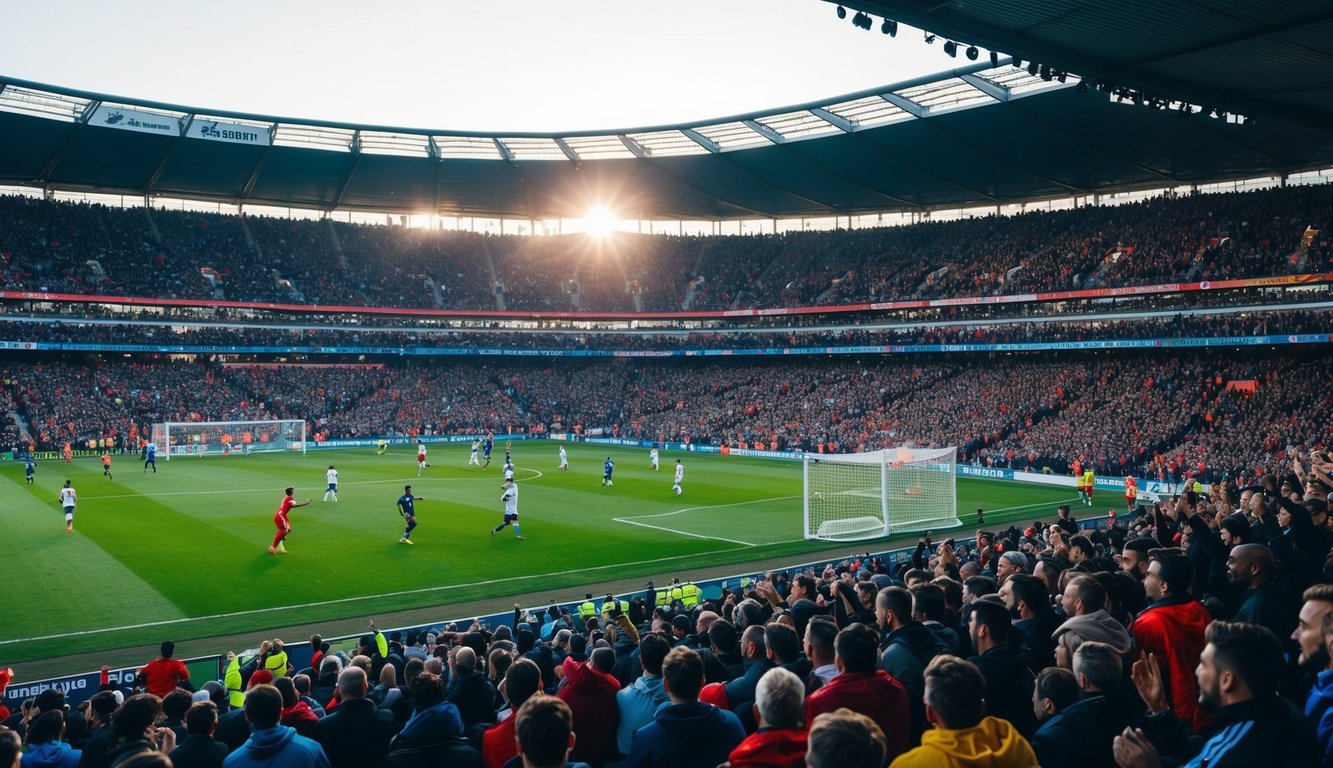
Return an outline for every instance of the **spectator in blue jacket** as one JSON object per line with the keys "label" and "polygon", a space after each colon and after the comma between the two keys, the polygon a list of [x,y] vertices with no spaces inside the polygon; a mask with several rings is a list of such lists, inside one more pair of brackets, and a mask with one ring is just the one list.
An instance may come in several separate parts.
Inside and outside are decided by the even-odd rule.
{"label": "spectator in blue jacket", "polygon": [[295,729],[279,724],[282,710],[282,694],[272,685],[262,684],[247,691],[244,708],[246,718],[252,729],[250,737],[237,751],[228,756],[224,764],[225,768],[327,768],[331,765],[320,744],[311,739],[298,735]]}
{"label": "spectator in blue jacket", "polygon": [[659,709],[652,722],[642,727],[633,737],[628,760],[628,768],[713,768],[727,760],[730,753],[745,737],[744,727],[734,713],[697,700],[704,681],[703,663],[698,653],[684,647],[676,647],[669,652],[663,664],[663,685],[671,703]]}

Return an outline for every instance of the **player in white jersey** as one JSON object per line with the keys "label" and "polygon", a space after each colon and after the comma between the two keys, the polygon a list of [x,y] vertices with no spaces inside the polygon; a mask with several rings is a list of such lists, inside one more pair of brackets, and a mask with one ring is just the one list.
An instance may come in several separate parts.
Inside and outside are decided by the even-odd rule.
{"label": "player in white jersey", "polygon": [[66,534],[72,534],[73,528],[73,522],[77,499],[76,491],[72,487],[72,481],[66,480],[59,494],[59,500],[63,509],[67,525]]}
{"label": "player in white jersey", "polygon": [[523,540],[520,529],[518,510],[518,486],[511,480],[506,480],[502,486],[503,492],[501,499],[505,506],[503,522],[491,531],[493,537],[505,527],[512,524],[515,532],[515,539]]}
{"label": "player in white jersey", "polygon": [[327,489],[322,502],[328,502],[331,498],[333,502],[338,503],[337,491],[338,489],[338,473],[333,464],[329,466],[326,473],[327,485]]}
{"label": "player in white jersey", "polygon": [[654,446],[650,451],[650,469],[654,471],[659,471],[659,450]]}
{"label": "player in white jersey", "polygon": [[511,459],[507,458],[503,468],[503,477],[505,481],[514,481],[514,467]]}
{"label": "player in white jersey", "polygon": [[468,466],[470,467],[475,466],[480,467],[481,465],[479,460],[480,440],[475,440],[471,443],[470,456]]}
{"label": "player in white jersey", "polygon": [[678,496],[682,494],[682,489],[681,485],[684,477],[684,469],[680,459],[678,459],[675,468],[673,488],[674,492]]}
{"label": "player in white jersey", "polygon": [[426,461],[426,447],[423,441],[419,441],[417,448],[418,476],[421,476],[423,470],[430,466]]}
{"label": "player in white jersey", "polygon": [[568,471],[568,463],[566,450],[563,445],[559,447],[559,471]]}

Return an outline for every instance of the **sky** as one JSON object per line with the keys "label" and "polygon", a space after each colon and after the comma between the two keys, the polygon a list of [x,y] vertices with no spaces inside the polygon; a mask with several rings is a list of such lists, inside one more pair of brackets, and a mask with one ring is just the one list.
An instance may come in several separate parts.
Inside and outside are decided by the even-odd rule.
{"label": "sky", "polygon": [[386,0],[371,4],[329,0],[230,0],[205,4],[188,0],[22,0],[8,4],[0,31],[0,76],[119,96],[202,108],[383,126],[488,132],[556,132],[671,125],[826,99],[968,64],[922,42],[922,33],[903,26],[895,39],[880,33],[878,17],[869,32],[837,18],[834,4],[813,0]]}

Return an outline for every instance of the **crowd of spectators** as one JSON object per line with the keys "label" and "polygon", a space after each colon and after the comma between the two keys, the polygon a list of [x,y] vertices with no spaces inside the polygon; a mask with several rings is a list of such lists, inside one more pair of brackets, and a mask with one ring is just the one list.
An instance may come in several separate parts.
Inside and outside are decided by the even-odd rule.
{"label": "crowd of spectators", "polygon": [[1333,468],[1328,452],[1311,451],[1249,484],[1187,482],[1185,494],[1144,506],[1132,495],[1095,526],[1081,526],[1068,505],[1044,520],[937,541],[928,531],[908,558],[891,561],[866,554],[809,567],[778,568],[713,594],[677,577],[626,597],[584,598],[525,609],[518,601],[509,620],[493,628],[478,621],[382,632],[373,619],[350,651],[336,650],[318,634],[309,637],[310,664],[298,669],[281,639],[266,639],[244,658],[229,652],[221,680],[194,680],[169,642],[122,687],[104,672],[102,689],[77,708],[67,707],[63,690],[50,687],[14,713],[0,712],[0,766],[37,766],[401,768],[424,765],[626,768],[796,768],[911,768],[943,765],[1030,766],[1333,766],[1333,534],[1327,507]]}
{"label": "crowd of spectators", "polygon": [[[567,360],[558,365],[539,359],[479,358],[438,363],[430,360],[289,365],[122,361],[93,363],[60,360],[12,361],[0,371],[3,397],[35,446],[46,451],[110,437],[129,449],[156,422],[303,418],[318,438],[568,431],[653,441],[814,452],[864,451],[903,445],[958,448],[960,463],[1067,474],[1078,465],[1108,477],[1126,475],[1176,481],[1195,469],[1211,480],[1262,474],[1288,462],[1291,451],[1324,445],[1333,411],[1333,397],[1319,384],[1322,360],[1238,352],[1228,358],[1201,352],[1176,355],[1031,356],[984,359],[953,354],[946,359],[830,357],[669,361],[653,359]],[[23,439],[10,426],[10,446]]]}
{"label": "crowd of spectators", "polygon": [[509,311],[667,311],[810,306],[919,298],[950,298],[1324,272],[1330,270],[1329,215],[1333,186],[1321,185],[1225,194],[1166,197],[1127,205],[846,231],[693,238],[626,235],[601,241],[578,237],[494,236],[393,227],[150,209],[124,209],[14,197],[0,198],[0,282],[6,289],[167,298],[209,298],[276,303],[495,310],[497,290]]}

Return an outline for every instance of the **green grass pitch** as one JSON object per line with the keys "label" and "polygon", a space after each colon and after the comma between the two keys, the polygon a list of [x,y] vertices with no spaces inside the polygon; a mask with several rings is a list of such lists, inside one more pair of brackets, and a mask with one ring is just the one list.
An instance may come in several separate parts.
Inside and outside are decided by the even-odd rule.
{"label": "green grass pitch", "polygon": [[[10,598],[0,618],[0,658],[14,662],[49,656],[54,642],[65,654],[156,643],[165,636],[186,639],[431,606],[450,619],[449,604],[513,594],[567,599],[584,584],[619,577],[689,575],[691,567],[755,561],[796,562],[816,546],[802,539],[800,463],[663,451],[660,472],[649,471],[647,450],[569,444],[570,472],[557,472],[557,443],[534,441],[514,444],[524,542],[507,529],[493,538],[489,530],[501,521],[501,448],[488,470],[467,469],[468,445],[431,446],[429,468],[418,478],[412,448],[396,447],[383,457],[368,449],[159,460],[159,472],[145,474],[136,456],[114,456],[113,479],[104,478],[97,459],[39,463],[34,487],[25,486],[21,463],[0,465],[0,533],[8,564]],[[1053,517],[1055,505],[1072,500],[1073,490],[960,478],[957,503],[964,523],[984,506],[988,525]],[[287,484],[312,505],[293,510],[287,557],[267,554],[274,531],[272,517]],[[394,504],[406,483],[421,497],[413,546],[399,544],[403,524]],[[56,494],[67,478],[80,495],[74,534],[67,536]],[[322,503],[328,464],[340,472],[340,502]],[[674,462],[683,457],[686,468],[684,496],[671,490]],[[609,454],[616,462],[614,488],[601,487],[602,461]],[[885,547],[882,541],[848,544],[849,552]]]}

